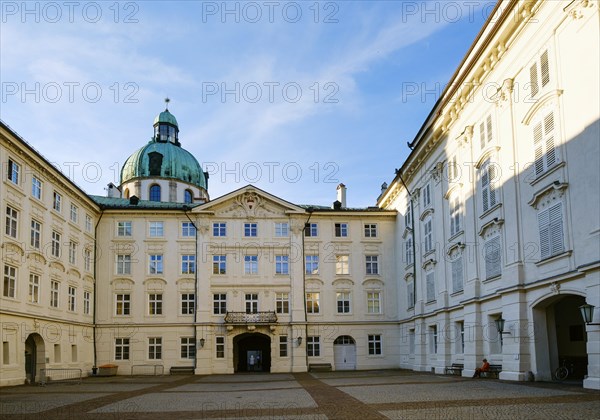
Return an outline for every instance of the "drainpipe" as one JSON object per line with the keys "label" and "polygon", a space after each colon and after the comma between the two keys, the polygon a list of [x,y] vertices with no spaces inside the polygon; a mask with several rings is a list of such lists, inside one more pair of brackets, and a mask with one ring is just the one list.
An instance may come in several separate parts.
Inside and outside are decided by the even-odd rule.
{"label": "drainpipe", "polygon": [[409,196],[410,201],[411,217],[412,243],[413,251],[412,249],[413,275],[413,308],[417,309],[416,308],[416,302],[417,298],[416,289],[417,280],[416,273],[416,235],[414,223],[415,216],[414,209],[414,204],[412,194],[405,183],[399,171],[398,173],[399,179],[405,188]]}
{"label": "drainpipe", "polygon": [[95,226],[94,231],[94,242],[93,265],[93,269],[94,285],[93,289],[94,297],[93,320],[93,364],[92,371],[94,375],[97,371],[97,345],[96,334],[97,312],[97,304],[98,300],[97,287],[97,257],[98,227],[101,220],[103,216],[105,210],[104,206],[100,205],[101,214]]}
{"label": "drainpipe", "polygon": [[195,355],[193,363],[194,371],[197,367],[197,354],[198,350],[197,341],[197,325],[196,327],[197,319],[198,293],[198,230],[195,224],[189,216],[187,212],[190,208],[184,204],[183,209],[185,215],[194,227],[195,231],[195,258],[194,281],[195,285],[194,316],[194,337]]}
{"label": "drainpipe", "polygon": [[[306,227],[310,228],[309,222],[314,211],[313,207],[308,207],[307,210],[309,212],[309,216],[305,223],[305,227],[302,233],[302,260],[303,292],[303,296],[302,296],[304,308],[305,334],[305,339],[304,337],[305,344],[305,348],[308,343],[308,325],[307,316],[306,293],[306,283],[305,250],[305,235]],[[309,366],[308,359],[308,353],[309,352],[305,351],[305,355],[307,371]]]}

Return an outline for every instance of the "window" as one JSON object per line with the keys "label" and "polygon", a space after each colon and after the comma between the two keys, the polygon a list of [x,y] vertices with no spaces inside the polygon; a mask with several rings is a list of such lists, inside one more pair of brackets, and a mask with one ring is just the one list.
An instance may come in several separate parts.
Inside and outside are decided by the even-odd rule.
{"label": "window", "polygon": [[17,271],[16,267],[5,265],[4,268],[3,294],[4,297],[15,298],[16,296],[16,291]]}
{"label": "window", "polygon": [[500,236],[495,236],[486,241],[484,247],[485,268],[486,272],[486,279],[488,279],[501,275],[501,257]]}
{"label": "window", "polygon": [[406,286],[407,292],[406,297],[407,295],[407,308],[414,308],[415,303],[414,300],[414,280],[411,278],[409,282],[407,282]]}
{"label": "window", "polygon": [[9,342],[7,341],[3,341],[2,344],[3,357],[2,362],[5,366],[6,365],[10,364],[10,349]]}
{"label": "window", "polygon": [[130,295],[128,294],[117,294],[116,296],[115,303],[116,301],[115,308],[115,315],[130,315]]}
{"label": "window", "polygon": [[161,221],[155,221],[149,223],[149,231],[150,237],[162,237],[164,234],[164,223]]}
{"label": "window", "polygon": [[336,295],[337,309],[337,313],[340,314],[350,313],[350,292],[337,292]]}
{"label": "window", "polygon": [[307,355],[310,357],[319,357],[320,355],[320,337],[316,336],[308,336],[307,339]]}
{"label": "window", "polygon": [[339,275],[348,275],[349,273],[349,256],[347,255],[336,255],[336,274]]}
{"label": "window", "polygon": [[130,275],[131,273],[131,255],[127,254],[120,254],[115,257],[117,257],[116,266],[116,273],[120,275]]}
{"label": "window", "polygon": [[461,230],[461,221],[460,217],[461,209],[461,203],[458,194],[453,194],[450,198],[450,235],[452,236],[459,233]]}
{"label": "window", "polygon": [[319,259],[318,255],[306,255],[305,258],[305,270],[306,274],[315,275],[319,274]]}
{"label": "window", "polygon": [[491,115],[488,115],[484,120],[479,123],[479,130],[480,148],[483,149],[485,148],[486,144],[490,144],[493,138],[492,119]]}
{"label": "window", "polygon": [[180,358],[184,359],[194,359],[196,354],[196,349],[194,339],[193,337],[180,337],[181,348]]}
{"label": "window", "polygon": [[457,156],[455,155],[449,159],[448,164],[448,181],[451,183],[455,181],[459,176],[459,169],[457,161]]}
{"label": "window", "polygon": [[366,238],[373,238],[377,237],[377,224],[365,224],[364,227],[364,234]]}
{"label": "window", "polygon": [[494,207],[497,203],[496,191],[494,185],[495,180],[496,182],[496,166],[487,159],[482,166],[480,172],[481,180],[482,202],[483,213]]}
{"label": "window", "polygon": [[276,293],[276,313],[281,314],[288,314],[289,312],[289,293],[279,292],[280,293]]}
{"label": "window", "polygon": [[317,237],[318,235],[318,224],[316,223],[306,223],[305,226],[304,233],[306,237]]}
{"label": "window", "polygon": [[218,237],[225,237],[227,231],[226,227],[226,223],[222,222],[216,222],[218,223],[213,223],[213,236]]}
{"label": "window", "polygon": [[367,310],[369,314],[380,314],[381,312],[381,292],[377,291],[369,291],[371,292],[367,292]]}
{"label": "window", "polygon": [[57,363],[61,362],[61,349],[60,344],[54,344],[53,349],[54,347],[54,362]]}
{"label": "window", "polygon": [[413,250],[413,240],[412,236],[408,236],[405,241],[405,265],[409,265],[414,263]]}
{"label": "window", "polygon": [[548,52],[546,49],[541,55],[539,59],[539,64],[537,60],[532,64],[529,70],[530,75],[531,95],[534,98],[543,88],[549,84],[550,80],[549,61]]}
{"label": "window", "polygon": [[227,310],[227,303],[226,294],[224,293],[221,294],[217,293],[218,294],[213,294],[213,314],[218,315],[222,315],[226,314]]}
{"label": "window", "polygon": [[429,347],[430,353],[435,354],[438,352],[438,335],[437,326],[430,326],[429,329]]}
{"label": "window", "polygon": [[465,346],[465,336],[464,323],[462,320],[461,322],[457,322],[456,325],[457,333],[458,337],[456,349],[458,354],[464,354]]}
{"label": "window", "polygon": [[62,197],[58,192],[54,191],[53,196],[53,208],[55,211],[59,212],[61,211]]}
{"label": "window", "polygon": [[415,341],[416,336],[415,333],[415,329],[410,329],[409,332],[409,354],[414,356],[416,347],[415,345],[416,339]]}
{"label": "window", "polygon": [[6,227],[5,231],[6,235],[10,236],[17,239],[17,231],[18,215],[18,211],[9,206],[6,206]]}
{"label": "window", "polygon": [[431,204],[431,188],[429,183],[423,187],[422,195],[423,197],[423,207],[424,209],[428,208]]}
{"label": "window", "polygon": [[184,274],[194,274],[196,269],[196,256],[194,255],[182,255],[181,258],[181,273]]}
{"label": "window", "polygon": [[150,187],[149,192],[149,199],[150,201],[159,202],[161,201],[161,188],[160,186],[155,184]]}
{"label": "window", "polygon": [[455,293],[463,291],[463,265],[462,256],[458,255],[451,263],[452,279],[453,288],[453,292]]}
{"label": "window", "polygon": [[427,253],[433,250],[433,240],[432,221],[431,217],[430,217],[425,220],[425,221],[423,225],[424,229],[424,252]]}
{"label": "window", "polygon": [[181,337],[180,341],[181,345],[181,350],[180,357],[183,359],[194,359],[196,354],[196,349],[194,339],[193,337]]}
{"label": "window", "polygon": [[52,233],[51,252],[52,256],[58,258],[60,257],[60,246],[61,236],[58,232],[54,231]]}
{"label": "window", "polygon": [[91,232],[92,230],[92,220],[91,216],[87,215],[86,214],[85,223],[85,228],[87,232]]}
{"label": "window", "polygon": [[216,344],[215,348],[216,352],[216,358],[224,358],[225,356],[225,337],[223,336],[216,336]]}
{"label": "window", "polygon": [[288,237],[289,235],[289,227],[288,223],[275,223],[275,236],[278,237]]}
{"label": "window", "polygon": [[32,273],[29,277],[29,286],[28,301],[31,303],[39,304],[40,288],[40,276]]}
{"label": "window", "polygon": [[32,219],[31,222],[31,228],[30,243],[31,247],[36,249],[40,249],[41,235],[41,224],[37,221]]}
{"label": "window", "polygon": [[130,345],[129,338],[115,338],[115,360],[129,360],[129,355]]}
{"label": "window", "polygon": [[319,303],[320,293],[318,292],[309,292],[307,293],[306,294],[306,303],[307,313],[312,314],[316,314],[320,313],[320,308]]}
{"label": "window", "polygon": [[60,307],[59,306],[59,299],[60,283],[56,281],[51,281],[50,294],[50,306],[56,308]]}
{"label": "window", "polygon": [[256,255],[248,255],[244,256],[244,273],[252,275],[253,274],[258,274],[258,256]]}
{"label": "window", "polygon": [[77,345],[71,345],[71,361],[73,362],[77,362],[78,359],[77,354]]}
{"label": "window", "polygon": [[37,199],[41,199],[42,183],[40,179],[33,175],[32,180],[32,196]]}
{"label": "window", "polygon": [[213,258],[213,274],[226,274],[226,255],[214,255]]}
{"label": "window", "polygon": [[181,314],[184,315],[192,315],[194,314],[195,306],[195,294],[191,293],[183,293],[185,294],[181,294]]}
{"label": "window", "polygon": [[163,274],[163,256],[159,254],[155,254],[157,255],[150,255],[149,258],[149,274]]}
{"label": "window", "polygon": [[182,222],[181,226],[182,230],[182,237],[195,237],[196,235],[196,229],[193,223],[189,222]]}
{"label": "window", "polygon": [[540,121],[535,124],[533,130],[535,162],[535,172],[536,176],[541,175],[554,165],[557,161],[555,146],[554,130],[555,126],[554,121],[554,116],[553,112],[550,112]]}
{"label": "window", "polygon": [[13,183],[17,185],[19,184],[20,166],[20,165],[15,162],[11,159],[9,159],[8,162],[8,168],[7,179]]}
{"label": "window", "polygon": [[538,220],[540,236],[540,252],[542,260],[561,253],[565,251],[563,228],[562,203],[559,202],[551,206],[544,210],[539,212],[538,216]]}
{"label": "window", "polygon": [[379,274],[378,263],[378,256],[374,255],[370,255],[372,256],[367,255],[365,258],[366,258],[366,274],[369,275],[377,275]]}
{"label": "window", "polygon": [[245,301],[246,313],[249,314],[253,314],[258,313],[258,294],[251,293],[247,293],[246,295],[245,293]]}
{"label": "window", "polygon": [[149,294],[148,303],[149,301],[149,315],[162,315],[162,294]]}
{"label": "window", "polygon": [[128,237],[132,236],[132,222],[130,221],[119,221],[117,224],[117,236],[122,237]]}
{"label": "window", "polygon": [[90,271],[91,269],[91,251],[89,248],[85,248],[84,251],[84,267],[86,271]]}
{"label": "window", "polygon": [[69,263],[74,264],[76,264],[77,244],[74,241],[70,241],[69,244]]}
{"label": "window", "polygon": [[91,312],[91,292],[87,291],[84,291],[83,296],[83,313],[88,316]]}
{"label": "window", "polygon": [[382,353],[382,342],[381,335],[368,335],[368,354],[371,355],[381,355]]}
{"label": "window", "polygon": [[283,335],[279,337],[279,356],[282,357],[287,357],[288,355],[288,349],[287,336]]}
{"label": "window", "polygon": [[407,229],[412,229],[413,218],[412,217],[412,207],[411,202],[410,200],[407,204],[404,217],[405,227]]}
{"label": "window", "polygon": [[257,235],[257,223],[245,223],[244,226],[244,236],[247,237],[256,237]]}
{"label": "window", "polygon": [[158,360],[162,359],[162,338],[160,337],[152,337],[147,340],[149,340],[148,345],[148,359],[153,360]]}
{"label": "window", "polygon": [[76,288],[69,285],[68,290],[68,310],[72,312],[76,312]]}
{"label": "window", "polygon": [[427,272],[425,276],[426,284],[426,298],[427,302],[430,302],[435,301],[436,297],[435,286],[435,277],[434,272],[432,269],[431,271]]}
{"label": "window", "polygon": [[289,274],[289,257],[286,255],[280,255],[275,257],[275,274],[281,275],[285,275]]}
{"label": "window", "polygon": [[70,219],[73,223],[77,223],[78,219],[78,208],[76,205],[72,204],[71,203],[70,210]]}
{"label": "window", "polygon": [[189,190],[185,190],[184,193],[184,203],[189,204],[193,202],[193,193]]}
{"label": "window", "polygon": [[348,224],[346,223],[335,223],[335,236],[338,237],[347,237],[348,235]]}

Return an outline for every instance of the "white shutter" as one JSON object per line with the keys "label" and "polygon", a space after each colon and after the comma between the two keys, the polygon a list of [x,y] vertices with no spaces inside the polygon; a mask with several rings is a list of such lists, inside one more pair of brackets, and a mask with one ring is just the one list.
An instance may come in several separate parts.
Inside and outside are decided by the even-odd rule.
{"label": "white shutter", "polygon": [[540,122],[534,126],[534,139],[535,161],[535,174],[538,175],[542,174],[544,171],[544,156],[543,154],[544,150],[542,139],[543,136],[542,131],[542,122]]}
{"label": "white shutter", "polygon": [[487,124],[487,140],[489,144],[491,142],[493,138],[492,131],[492,120],[491,115],[488,115],[486,120]]}
{"label": "white shutter", "polygon": [[537,62],[530,67],[530,74],[531,96],[535,97],[539,91],[538,78],[537,66]]}
{"label": "white shutter", "polygon": [[549,257],[551,255],[550,240],[550,234],[549,213],[548,208],[538,214],[538,220],[540,239],[540,256],[542,260]]}
{"label": "white shutter", "polygon": [[553,112],[550,112],[544,119],[545,149],[546,169],[552,166],[556,161],[556,157],[554,137],[554,119]]}
{"label": "white shutter", "polygon": [[501,274],[501,259],[500,238],[498,235],[487,241],[485,245],[485,259],[486,277],[487,279],[495,277]]}
{"label": "white shutter", "polygon": [[453,292],[458,292],[463,290],[463,276],[462,257],[459,257],[452,261],[451,266],[452,272]]}
{"label": "white shutter", "polygon": [[413,307],[414,305],[414,295],[413,282],[409,282],[408,284],[407,282],[407,301],[408,307]]}
{"label": "white shutter", "polygon": [[496,197],[496,192],[494,188],[494,183],[496,180],[496,168],[494,164],[490,163],[488,166],[488,175],[489,181],[488,179],[489,187],[489,204],[490,208],[496,205],[497,202]]}
{"label": "white shutter", "polygon": [[547,50],[541,55],[540,59],[541,81],[541,86],[544,87],[549,83],[550,79],[549,64],[548,52]]}
{"label": "white shutter", "polygon": [[435,285],[434,272],[432,271],[426,274],[426,293],[427,301],[429,302],[435,300]]}
{"label": "white shutter", "polygon": [[550,246],[552,254],[553,255],[561,254],[564,250],[563,220],[562,213],[562,203],[557,203],[548,209],[549,214]]}
{"label": "white shutter", "polygon": [[484,122],[481,122],[479,127],[480,137],[480,145],[481,149],[484,149],[485,145],[485,140],[486,142],[485,135],[485,126]]}
{"label": "white shutter", "polygon": [[483,205],[483,210],[484,212],[488,210],[490,206],[489,205],[489,199],[488,195],[489,191],[489,180],[487,166],[486,164],[482,169],[481,178],[482,197]]}

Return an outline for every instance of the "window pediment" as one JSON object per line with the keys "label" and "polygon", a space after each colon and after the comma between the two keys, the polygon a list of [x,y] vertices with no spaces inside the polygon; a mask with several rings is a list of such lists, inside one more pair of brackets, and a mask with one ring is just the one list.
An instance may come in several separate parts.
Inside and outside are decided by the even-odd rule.
{"label": "window pediment", "polygon": [[560,96],[562,95],[563,91],[562,89],[557,89],[548,92],[535,101],[522,120],[522,124],[528,126],[533,120],[536,114],[541,110],[545,109],[548,105],[553,106],[552,102]]}
{"label": "window pediment", "polygon": [[351,287],[355,284],[354,283],[352,280],[343,278],[341,279],[337,279],[332,282],[332,285],[338,287]]}
{"label": "window pediment", "polygon": [[499,233],[502,225],[504,224],[504,219],[494,218],[488,222],[483,225],[478,233],[478,235],[486,239]]}
{"label": "window pediment", "polygon": [[420,221],[423,221],[428,216],[433,214],[434,213],[434,209],[431,207],[422,212],[424,213],[422,213],[420,216]]}
{"label": "window pediment", "polygon": [[490,159],[496,155],[500,150],[500,146],[493,146],[486,148],[482,153],[475,166],[476,169],[480,169],[486,161],[486,160]]}
{"label": "window pediment", "polygon": [[375,288],[380,288],[384,285],[383,281],[382,281],[378,279],[367,279],[362,282],[362,286],[366,287]]}
{"label": "window pediment", "polygon": [[532,207],[538,210],[545,207],[550,203],[562,197],[567,187],[568,187],[568,183],[563,183],[556,181],[537,192],[535,192],[533,198],[527,203]]}
{"label": "window pediment", "polygon": [[445,199],[447,200],[454,194],[459,192],[462,188],[463,184],[459,182],[457,183],[456,183],[448,189],[448,190],[444,196]]}

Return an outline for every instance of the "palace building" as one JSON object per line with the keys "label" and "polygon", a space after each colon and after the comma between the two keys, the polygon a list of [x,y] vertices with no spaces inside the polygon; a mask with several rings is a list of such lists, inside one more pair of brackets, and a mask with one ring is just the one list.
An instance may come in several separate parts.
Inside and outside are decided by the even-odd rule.
{"label": "palace building", "polygon": [[[595,209],[600,205],[599,2],[509,1],[499,2],[410,146],[412,151],[389,185],[383,184],[376,206],[364,208],[347,207],[345,185],[339,184],[333,205],[298,205],[250,185],[216,198],[210,197],[208,176],[180,138],[178,121],[168,109],[155,117],[152,140],[131,154],[122,167],[120,185],[109,184],[107,197],[87,195],[6,124],[0,121],[2,293],[0,297],[0,386],[34,382],[54,369],[79,369],[87,376],[104,364],[118,365],[118,374],[170,373],[301,372],[317,368],[339,370],[402,368],[443,374],[454,363],[465,377],[472,374],[484,356],[500,370],[500,380],[548,380],[565,358],[586,387],[600,390],[600,217]],[[586,325],[579,308],[597,308]]]}

